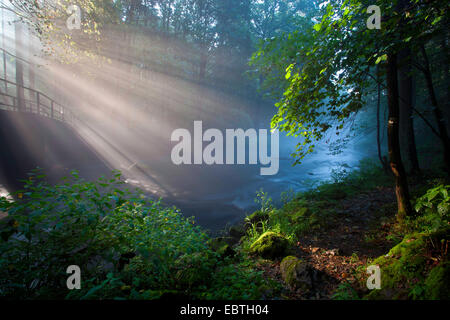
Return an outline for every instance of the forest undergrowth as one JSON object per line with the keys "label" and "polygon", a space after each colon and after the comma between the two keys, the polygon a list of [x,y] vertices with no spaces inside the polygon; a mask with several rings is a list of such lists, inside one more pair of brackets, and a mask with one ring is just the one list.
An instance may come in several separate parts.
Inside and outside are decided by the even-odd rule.
{"label": "forest undergrowth", "polygon": [[[450,238],[448,180],[431,171],[425,171],[410,181],[416,215],[397,222],[393,177],[368,161],[361,163],[359,169],[347,174],[333,173],[333,180],[302,193],[286,192],[282,195],[283,205],[275,208],[269,195],[261,190],[256,193],[260,209],[247,216],[243,222],[226,229],[220,237],[213,238],[191,219],[184,218],[178,209],[164,206],[160,201],[153,201],[137,190],[128,190],[118,171],[111,178],[92,182],[85,181],[75,172],[59,185],[48,185],[39,169],[31,173],[22,190],[14,194],[14,199],[0,198],[0,209],[6,217],[1,220],[0,265],[0,298],[49,299],[379,299],[448,299],[449,264],[448,246]],[[78,265],[82,271],[82,285],[80,290],[68,290],[66,286],[67,275],[66,270],[68,265]],[[381,289],[369,290],[366,285],[367,266],[378,265],[381,271]]]}

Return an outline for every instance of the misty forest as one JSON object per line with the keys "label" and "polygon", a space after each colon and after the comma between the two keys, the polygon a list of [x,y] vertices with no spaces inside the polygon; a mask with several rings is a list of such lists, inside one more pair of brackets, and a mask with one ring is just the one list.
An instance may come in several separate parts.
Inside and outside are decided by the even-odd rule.
{"label": "misty forest", "polygon": [[13,300],[32,299],[119,300],[187,299],[192,300],[450,300],[450,181],[449,1],[442,0],[0,0],[0,298]]}

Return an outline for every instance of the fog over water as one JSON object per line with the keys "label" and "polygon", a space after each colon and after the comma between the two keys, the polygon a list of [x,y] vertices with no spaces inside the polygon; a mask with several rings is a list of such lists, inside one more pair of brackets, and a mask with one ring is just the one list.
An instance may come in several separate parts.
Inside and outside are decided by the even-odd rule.
{"label": "fog over water", "polygon": [[[293,167],[291,154],[299,140],[280,132],[280,148],[279,171],[275,176],[260,176],[260,165],[174,165],[171,160],[171,152],[176,143],[171,141],[171,134],[177,128],[187,128],[192,134],[194,121],[199,120],[203,122],[203,132],[209,128],[217,128],[223,132],[227,129],[269,128],[270,118],[276,110],[272,103],[256,97],[244,97],[225,92],[208,85],[196,83],[157,69],[136,67],[131,51],[120,47],[121,43],[113,31],[110,35],[110,43],[103,49],[104,56],[97,59],[80,58],[76,63],[62,63],[42,53],[38,42],[29,35],[30,40],[22,48],[22,53],[14,42],[14,34],[10,28],[5,32],[6,40],[5,46],[9,51],[20,55],[28,60],[30,67],[40,71],[35,73],[34,86],[69,108],[77,117],[73,129],[110,169],[121,170],[128,184],[141,188],[154,197],[162,197],[164,203],[177,205],[186,216],[194,215],[199,224],[214,231],[236,222],[257,207],[255,201],[256,191],[262,189],[272,197],[275,203],[279,202],[281,191],[302,191],[330,178],[330,170],[344,164],[354,168],[361,159],[371,155],[357,151],[361,141],[350,141],[339,155],[330,155],[329,145],[338,137],[329,137],[317,145],[314,153],[307,156],[301,164]],[[107,173],[100,171],[98,163],[69,168],[62,162],[65,173],[73,169],[78,169],[83,177],[94,178]],[[8,62],[8,77],[14,79],[13,62]],[[25,76],[25,85],[33,86],[29,79]],[[55,168],[48,168],[51,173]]]}

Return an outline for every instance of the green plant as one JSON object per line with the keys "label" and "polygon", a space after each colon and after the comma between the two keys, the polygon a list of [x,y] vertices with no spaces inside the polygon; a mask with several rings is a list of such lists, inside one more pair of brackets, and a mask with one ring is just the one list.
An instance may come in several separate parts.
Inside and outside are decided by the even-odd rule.
{"label": "green plant", "polygon": [[332,299],[337,300],[360,300],[360,298],[358,294],[354,288],[347,282],[340,283],[335,293],[333,294]]}
{"label": "green plant", "polygon": [[265,293],[267,286],[267,284],[262,275],[262,271],[258,271],[253,268],[251,261],[245,260],[237,264],[221,263],[218,268],[215,275],[215,280],[210,289],[200,294],[201,297],[207,299],[240,299],[251,300],[260,299]]}
{"label": "green plant", "polygon": [[[83,279],[91,279],[85,281],[76,298],[128,296],[130,292],[115,289],[119,286],[128,285],[133,286],[132,278],[138,278],[143,286],[134,289],[166,289],[175,287],[174,267],[177,260],[182,256],[208,251],[206,234],[189,219],[184,218],[176,208],[164,208],[160,202],[149,199],[138,190],[129,191],[122,180],[119,172],[113,172],[112,178],[102,178],[94,182],[88,182],[81,179],[75,171],[59,185],[51,186],[43,180],[45,176],[38,170],[34,170],[25,182],[24,189],[16,194],[16,201],[12,202],[4,198],[0,198],[0,210],[8,213],[8,219],[14,223],[7,223],[3,230],[8,236],[2,239],[0,245],[0,267],[3,271],[0,276],[0,296],[28,298],[45,297],[63,298],[68,292],[65,284],[67,277],[66,270],[69,265],[77,265],[81,267]],[[141,271],[127,277],[125,266],[131,262],[126,257],[140,257]]]}
{"label": "green plant", "polygon": [[357,253],[353,252],[350,258],[350,263],[355,263],[359,262],[360,259]]}
{"label": "green plant", "polygon": [[430,189],[421,197],[417,199],[415,207],[415,211],[419,212],[424,209],[429,209],[433,210],[439,214],[443,219],[448,219],[448,215],[450,200],[449,193],[450,185],[438,185],[438,186]]}
{"label": "green plant", "polygon": [[438,186],[428,189],[425,194],[416,200],[415,209],[419,216],[410,218],[406,223],[406,227],[408,232],[422,231],[431,232],[439,229],[448,225],[450,221],[449,208],[450,201],[449,192],[450,185],[439,184]]}
{"label": "green plant", "polygon": [[248,249],[252,243],[258,239],[261,235],[262,234],[269,230],[269,225],[268,221],[259,221],[261,222],[252,223],[246,232],[245,239],[243,246],[244,249]]}
{"label": "green plant", "polygon": [[270,197],[269,197],[268,193],[263,191],[263,189],[260,189],[260,190],[256,192],[256,195],[255,202],[260,204],[261,207],[260,212],[264,214],[270,212],[273,208],[272,202],[272,198]]}

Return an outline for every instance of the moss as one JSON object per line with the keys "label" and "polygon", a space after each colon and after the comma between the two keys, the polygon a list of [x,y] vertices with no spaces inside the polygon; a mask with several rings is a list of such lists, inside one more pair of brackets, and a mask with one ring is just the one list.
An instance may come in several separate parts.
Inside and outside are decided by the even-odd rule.
{"label": "moss", "polygon": [[250,247],[250,252],[254,254],[258,255],[264,258],[272,259],[283,256],[285,254],[289,244],[288,240],[283,236],[279,234],[274,232],[269,231],[262,234]]}
{"label": "moss", "polygon": [[450,262],[441,262],[438,266],[434,267],[430,272],[424,284],[425,298],[431,300],[450,300]]}
{"label": "moss", "polygon": [[280,265],[280,269],[284,282],[288,285],[295,288],[299,289],[304,292],[308,292],[312,287],[312,268],[304,261],[297,258],[293,256],[288,256],[283,259]]}
{"label": "moss", "polygon": [[282,261],[280,265],[280,270],[283,279],[287,284],[292,286],[294,284],[295,274],[295,267],[299,260],[297,257],[291,256],[286,256]]}
{"label": "moss", "polygon": [[306,207],[300,207],[296,209],[296,211],[291,215],[290,216],[290,220],[295,223],[299,222],[300,221],[309,215],[309,209]]}
{"label": "moss", "polygon": [[369,299],[409,299],[407,298],[420,299],[430,297],[439,296],[441,291],[445,294],[444,288],[438,288],[432,290],[435,286],[435,282],[439,279],[448,279],[448,265],[444,264],[438,270],[429,272],[428,266],[430,247],[433,244],[440,243],[440,239],[445,239],[449,237],[449,228],[432,233],[416,233],[408,235],[397,245],[391,249],[387,255],[378,258],[370,265],[379,265],[381,270],[381,289],[372,291],[365,297]]}

